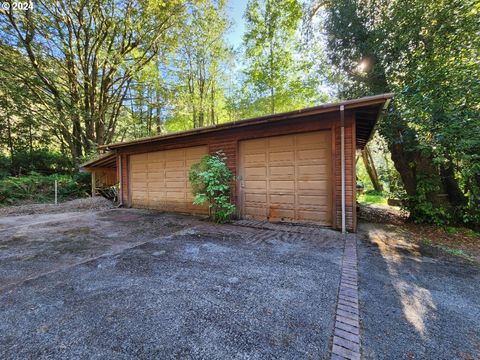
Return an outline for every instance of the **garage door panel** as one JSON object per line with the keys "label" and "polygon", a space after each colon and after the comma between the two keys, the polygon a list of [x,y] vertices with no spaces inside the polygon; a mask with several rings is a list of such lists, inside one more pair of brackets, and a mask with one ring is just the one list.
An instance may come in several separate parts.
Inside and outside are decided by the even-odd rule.
{"label": "garage door panel", "polygon": [[143,178],[142,181],[137,181],[133,184],[132,182],[132,189],[138,190],[142,191],[147,189],[148,186],[147,185],[148,183]]}
{"label": "garage door panel", "polygon": [[130,167],[131,197],[133,206],[178,211],[192,211],[200,213],[208,213],[208,206],[197,206],[192,204],[193,200],[193,195],[188,179],[188,172],[192,164],[201,161],[199,160],[209,152],[206,146],[182,149],[168,150],[130,156]]}
{"label": "garage door panel", "polygon": [[154,200],[159,201],[163,199],[165,197],[166,193],[163,191],[148,191],[148,194],[149,200]]}
{"label": "garage door panel", "polygon": [[328,195],[298,195],[298,202],[299,206],[321,206],[327,203],[329,199],[328,200]]}
{"label": "garage door panel", "polygon": [[181,169],[185,167],[185,161],[183,160],[167,160],[166,163],[165,167],[168,168],[179,168]]}
{"label": "garage door panel", "polygon": [[191,160],[186,160],[185,163],[187,169],[191,169],[190,168],[193,164],[197,163],[202,159],[196,159],[198,160],[193,159]]}
{"label": "garage door panel", "polygon": [[322,164],[308,164],[306,165],[298,165],[297,169],[298,171],[298,176],[309,175],[319,176],[323,176],[328,177],[329,172],[328,169],[328,165]]}
{"label": "garage door panel", "polygon": [[327,191],[329,188],[329,181],[327,180],[310,180],[306,181],[302,180],[299,180],[297,185],[299,190],[322,190]]}
{"label": "garage door panel", "polygon": [[269,188],[274,191],[277,190],[289,190],[294,191],[295,187],[295,181],[293,180],[270,180],[269,183]]}
{"label": "garage door panel", "polygon": [[258,139],[240,142],[240,167],[239,172],[242,179],[241,197],[242,201],[242,217],[275,221],[316,222],[325,225],[332,225],[331,203],[332,199],[331,152],[331,131],[325,131],[267,138],[262,141]]}
{"label": "garage door panel", "polygon": [[186,196],[184,192],[182,191],[166,191],[166,197],[169,201],[173,201],[177,200],[180,201],[184,199],[185,199]]}
{"label": "garage door panel", "polygon": [[145,173],[148,167],[148,164],[146,163],[136,163],[132,166],[131,171],[134,172],[134,173],[137,172]]}
{"label": "garage door panel", "polygon": [[288,195],[282,194],[272,194],[269,196],[270,204],[278,205],[279,204],[288,204],[292,205],[295,204],[295,196],[293,193]]}
{"label": "garage door panel", "polygon": [[134,195],[133,194],[133,198],[140,199],[146,197],[147,197],[148,193],[148,190],[147,192],[146,187],[144,190],[138,187]]}
{"label": "garage door panel", "polygon": [[246,167],[244,173],[246,178],[258,177],[264,178],[266,175],[266,171],[267,171],[266,167],[262,166],[260,167]]}
{"label": "garage door panel", "polygon": [[302,210],[298,211],[298,216],[306,221],[317,222],[322,222],[329,216],[329,212],[327,211],[314,210],[310,211],[306,210]]}
{"label": "garage door panel", "polygon": [[245,195],[245,202],[252,203],[250,202],[256,203],[260,203],[264,205],[265,205],[267,200],[267,196],[266,193],[253,193],[249,192],[249,193]]}
{"label": "garage door panel", "polygon": [[165,160],[165,153],[163,152],[153,152],[151,153],[147,153],[147,158],[149,163],[155,163],[164,162]]}
{"label": "garage door panel", "polygon": [[266,160],[266,154],[264,153],[259,153],[261,154],[256,153],[252,154],[249,154],[245,155],[245,165],[257,163],[264,164]]}
{"label": "garage door panel", "polygon": [[295,172],[295,167],[294,165],[284,166],[279,165],[277,166],[270,166],[269,169],[269,175],[272,176],[290,176],[290,177],[294,176]]}
{"label": "garage door panel", "polygon": [[267,181],[265,180],[245,180],[244,183],[244,187],[258,192],[259,190],[261,191],[265,191],[267,188]]}
{"label": "garage door panel", "polygon": [[295,159],[295,155],[294,151],[270,151],[268,155],[268,159],[270,163],[273,162],[291,162],[293,163]]}
{"label": "garage door panel", "polygon": [[160,161],[162,162],[151,162],[147,164],[147,168],[148,172],[162,172],[165,167],[165,161]]}
{"label": "garage door panel", "polygon": [[295,143],[295,138],[292,136],[280,136],[276,137],[268,138],[268,144],[269,148],[282,147],[282,148],[289,147],[294,147]]}
{"label": "garage door panel", "polygon": [[146,182],[147,178],[146,173],[144,172],[133,172],[131,175],[131,179],[135,181],[142,182]]}
{"label": "garage door panel", "polygon": [[138,166],[145,165],[149,163],[148,157],[143,154],[139,155],[132,155],[131,158],[132,163],[130,163],[134,166]]}
{"label": "garage door panel", "polygon": [[305,150],[301,150],[297,151],[297,156],[298,160],[317,160],[317,161],[321,160],[326,159],[329,154],[327,149],[307,149]]}
{"label": "garage door panel", "polygon": [[148,173],[148,182],[163,183],[165,178],[165,174],[163,172],[161,173]]}
{"label": "garage door panel", "polygon": [[178,179],[185,179],[186,177],[186,175],[184,171],[180,170],[176,170],[172,171],[173,170],[167,170],[165,173],[165,178],[168,179],[173,179],[171,178]]}
{"label": "garage door panel", "polygon": [[165,183],[165,187],[168,188],[173,188],[186,189],[186,181],[181,181],[174,179],[169,181],[167,180]]}
{"label": "garage door panel", "polygon": [[266,145],[266,141],[263,137],[262,139],[249,140],[248,148],[245,149],[245,154],[248,154],[259,149],[263,151]]}
{"label": "garage door panel", "polygon": [[273,206],[271,206],[269,210],[269,218],[275,221],[283,221],[283,219],[294,219],[295,217],[295,210],[293,209],[287,209],[279,207]]}
{"label": "garage door panel", "polygon": [[263,219],[267,216],[267,212],[265,207],[258,207],[250,206],[246,206],[245,209],[246,213],[248,213],[250,217],[254,218]]}
{"label": "garage door panel", "polygon": [[164,187],[164,181],[162,180],[152,180],[154,181],[149,180],[147,183],[147,188],[148,186],[149,192],[152,191],[154,191],[153,192],[162,190]]}

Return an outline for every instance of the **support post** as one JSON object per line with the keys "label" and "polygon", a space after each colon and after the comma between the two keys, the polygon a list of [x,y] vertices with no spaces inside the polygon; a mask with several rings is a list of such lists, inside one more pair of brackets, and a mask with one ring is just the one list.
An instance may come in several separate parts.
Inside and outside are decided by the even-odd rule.
{"label": "support post", "polygon": [[58,198],[57,196],[58,188],[58,182],[56,179],[55,181],[54,189],[55,193],[55,205],[57,205],[58,201],[57,202]]}
{"label": "support post", "polygon": [[92,171],[91,174],[91,195],[92,197],[96,196],[96,180],[95,171]]}
{"label": "support post", "polygon": [[342,233],[346,233],[346,206],[345,201],[346,203],[345,194],[346,190],[345,181],[345,128],[344,109],[344,105],[340,105],[340,115],[341,137],[341,225]]}
{"label": "support post", "polygon": [[123,205],[123,192],[122,185],[123,187],[122,180],[123,176],[122,171],[122,157],[120,154],[119,159],[120,157],[119,166],[119,193],[120,205]]}

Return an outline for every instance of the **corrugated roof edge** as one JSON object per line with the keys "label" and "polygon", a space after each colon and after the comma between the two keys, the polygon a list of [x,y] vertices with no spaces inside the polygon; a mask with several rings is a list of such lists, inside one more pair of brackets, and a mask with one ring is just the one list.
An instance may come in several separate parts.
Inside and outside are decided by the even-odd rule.
{"label": "corrugated roof edge", "polygon": [[340,106],[344,106],[346,110],[368,105],[373,105],[378,103],[382,103],[394,97],[394,93],[387,93],[383,94],[338,102],[324,104],[313,107],[287,112],[262,116],[258,117],[240,120],[211,126],[162,135],[148,137],[119,143],[115,143],[99,146],[99,149],[106,149],[110,150],[122,147],[158,141],[171,138],[180,137],[209,132],[217,131],[234,127],[238,127],[260,123],[267,121],[272,121],[281,120],[319,113],[331,112],[339,110]]}

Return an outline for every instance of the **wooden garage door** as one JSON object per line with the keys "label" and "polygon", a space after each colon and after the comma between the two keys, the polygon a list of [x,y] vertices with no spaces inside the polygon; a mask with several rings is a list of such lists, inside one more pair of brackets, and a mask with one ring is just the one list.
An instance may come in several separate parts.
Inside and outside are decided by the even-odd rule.
{"label": "wooden garage door", "polygon": [[326,131],[315,132],[265,138],[244,141],[240,143],[240,189],[242,217],[262,220],[300,222],[313,222],[328,226],[332,225],[331,131]]}
{"label": "wooden garage door", "polygon": [[206,146],[202,146],[148,153],[130,156],[130,176],[131,196],[132,206],[139,207],[183,212],[204,213],[209,213],[206,206],[200,207],[192,204],[193,198],[190,184],[188,180],[188,172],[192,164],[197,162],[209,152]]}

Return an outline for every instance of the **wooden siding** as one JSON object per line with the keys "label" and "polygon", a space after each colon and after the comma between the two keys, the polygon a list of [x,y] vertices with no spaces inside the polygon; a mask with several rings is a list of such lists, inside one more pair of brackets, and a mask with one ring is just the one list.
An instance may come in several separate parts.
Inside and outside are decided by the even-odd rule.
{"label": "wooden siding", "polygon": [[188,212],[202,214],[208,214],[208,205],[200,206],[193,205],[193,198],[192,189],[188,179],[188,172],[192,164],[199,162],[202,157],[208,153],[208,147],[204,146],[192,147],[131,155],[129,159],[130,199],[132,206],[136,207],[157,209],[181,212]]}
{"label": "wooden siding", "polygon": [[[340,118],[338,112],[312,116],[293,120],[278,121],[274,124],[260,124],[238,128],[230,128],[220,132],[195,134],[179,138],[166,139],[159,142],[154,142],[139,144],[134,144],[116,150],[122,160],[122,192],[124,204],[131,205],[129,194],[128,163],[127,159],[130,155],[156,151],[197,146],[207,146],[211,154],[222,149],[228,157],[227,164],[234,175],[237,175],[238,167],[239,142],[243,140],[323,130],[331,130],[332,135],[332,177],[335,181],[335,186],[332,186],[332,196],[336,201],[332,201],[333,221],[332,227],[337,228],[341,227],[341,193],[340,152]],[[346,167],[346,222],[348,231],[355,231],[356,226],[355,193],[356,189],[355,172],[355,133],[354,114],[349,111],[345,111],[345,145]],[[236,181],[236,185],[232,187],[233,198],[236,204],[239,204],[238,193],[240,181]]]}
{"label": "wooden siding", "polygon": [[[355,162],[355,153],[354,120],[353,116],[345,116],[345,129],[344,133],[345,157],[345,174],[346,224],[347,230],[355,230],[356,222],[356,185]],[[335,158],[335,194],[336,202],[335,206],[336,210],[336,227],[341,229],[341,142],[341,133],[340,122],[338,121],[335,127],[335,147],[336,151]]]}
{"label": "wooden siding", "polygon": [[99,188],[103,187],[112,186],[116,184],[117,182],[117,174],[115,168],[92,168],[90,171],[95,174],[95,187]]}
{"label": "wooden siding", "polygon": [[329,130],[291,135],[285,135],[242,141],[239,148],[240,196],[239,205],[242,217],[262,220],[300,222],[313,222],[327,226],[332,226],[331,134]]}

